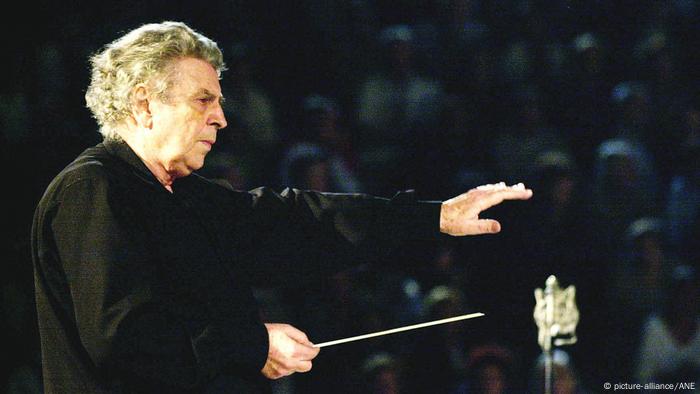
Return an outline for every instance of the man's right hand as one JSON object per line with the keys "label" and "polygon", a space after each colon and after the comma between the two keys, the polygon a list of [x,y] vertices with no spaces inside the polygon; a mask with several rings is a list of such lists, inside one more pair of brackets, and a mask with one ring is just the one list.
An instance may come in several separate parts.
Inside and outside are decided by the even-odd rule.
{"label": "man's right hand", "polygon": [[265,323],[269,338],[269,348],[267,361],[261,371],[264,376],[270,379],[276,379],[290,375],[296,372],[307,372],[312,369],[312,364],[311,360],[317,356],[320,350],[319,348],[314,348],[312,343],[308,339],[306,334],[290,325],[286,324],[270,323]]}

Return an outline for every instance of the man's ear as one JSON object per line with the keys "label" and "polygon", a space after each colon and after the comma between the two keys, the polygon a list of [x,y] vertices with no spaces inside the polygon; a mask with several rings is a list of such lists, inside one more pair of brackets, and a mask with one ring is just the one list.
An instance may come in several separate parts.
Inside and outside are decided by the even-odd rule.
{"label": "man's ear", "polygon": [[148,87],[144,84],[139,84],[133,89],[132,102],[132,112],[135,120],[138,126],[150,129],[153,124],[152,116],[150,108],[149,93]]}

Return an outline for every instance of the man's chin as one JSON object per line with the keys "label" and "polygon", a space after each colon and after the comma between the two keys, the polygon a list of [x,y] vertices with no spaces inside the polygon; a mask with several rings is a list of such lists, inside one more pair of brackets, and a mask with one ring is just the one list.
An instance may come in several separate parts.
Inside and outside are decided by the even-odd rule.
{"label": "man's chin", "polygon": [[203,167],[203,161],[196,163],[187,163],[179,166],[168,171],[174,178],[182,178],[190,175],[191,173],[200,169]]}
{"label": "man's chin", "polygon": [[193,163],[187,163],[189,164],[187,168],[188,172],[187,175],[188,175],[194,171],[198,171],[199,170],[203,167],[205,162],[204,157],[202,157],[201,160],[197,160],[192,162]]}

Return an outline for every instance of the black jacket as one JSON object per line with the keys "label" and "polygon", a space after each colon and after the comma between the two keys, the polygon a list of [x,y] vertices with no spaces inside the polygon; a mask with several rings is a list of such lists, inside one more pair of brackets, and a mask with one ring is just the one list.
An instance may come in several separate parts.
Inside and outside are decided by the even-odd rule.
{"label": "black jacket", "polygon": [[164,189],[134,152],[123,142],[108,141],[85,151],[52,181],[37,208],[32,233],[32,248],[45,389],[47,393],[194,392],[269,392],[269,387],[260,371],[267,358],[268,338],[251,291],[252,286],[298,283],[332,273],[368,258],[396,242],[412,239],[438,237],[439,202],[414,202],[409,192],[388,199],[359,194],[335,194],[287,189],[279,194],[264,187],[248,192],[233,191],[195,174],[174,181],[172,194]]}

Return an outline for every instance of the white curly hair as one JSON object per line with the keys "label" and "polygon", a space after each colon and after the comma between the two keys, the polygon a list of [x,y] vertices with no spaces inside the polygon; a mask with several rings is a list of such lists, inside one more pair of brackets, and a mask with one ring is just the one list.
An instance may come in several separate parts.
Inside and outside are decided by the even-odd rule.
{"label": "white curly hair", "polygon": [[142,83],[148,84],[159,98],[165,99],[172,80],[169,76],[169,67],[175,59],[187,57],[197,58],[208,62],[216,69],[218,77],[226,69],[221,51],[215,42],[192,29],[182,22],[165,21],[161,23],[145,24],[131,31],[107,45],[101,50],[90,57],[91,69],[91,81],[85,95],[86,103],[100,127],[100,132],[105,139],[121,139],[118,133],[118,126],[131,115],[132,105],[132,93],[135,86]]}

